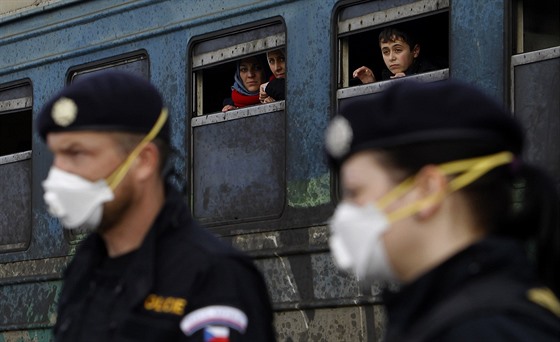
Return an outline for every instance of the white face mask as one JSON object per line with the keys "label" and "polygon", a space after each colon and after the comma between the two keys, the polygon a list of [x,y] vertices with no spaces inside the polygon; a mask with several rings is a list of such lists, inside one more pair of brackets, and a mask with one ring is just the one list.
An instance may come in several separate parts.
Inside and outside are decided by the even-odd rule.
{"label": "white face mask", "polygon": [[414,178],[412,177],[406,180],[393,189],[374,204],[369,204],[363,207],[343,202],[339,204],[329,224],[331,233],[329,243],[335,262],[340,269],[353,272],[358,279],[373,280],[371,279],[392,281],[397,280],[396,275],[390,264],[382,237],[383,233],[389,228],[390,223],[409,217],[428,205],[432,205],[441,201],[446,195],[471,183],[495,167],[509,163],[513,160],[513,155],[509,152],[501,152],[493,155],[455,161],[439,165],[437,167],[446,175],[461,174],[449,181],[447,192],[443,193],[436,193],[387,213],[382,210],[407,193],[414,185]]}
{"label": "white face mask", "polygon": [[50,213],[54,216],[60,219],[63,225],[67,229],[72,229],[83,228],[89,230],[93,230],[97,228],[101,220],[103,211],[103,203],[110,201],[114,199],[114,194],[104,179],[93,182],[87,180],[81,177],[54,167],[50,169],[47,179],[42,184],[45,191],[44,199]]}
{"label": "white face mask", "polygon": [[374,278],[378,280],[395,281],[396,277],[389,263],[385,248],[381,236],[389,228],[389,222],[385,214],[373,204],[362,207],[348,203],[341,203],[336,209],[330,223],[331,236],[329,240],[330,248],[337,266],[341,269],[355,274],[359,280],[370,280]]}
{"label": "white face mask", "polygon": [[60,219],[65,229],[72,229],[83,228],[89,230],[95,230],[101,222],[103,211],[103,204],[114,199],[113,191],[120,183],[143,148],[155,138],[167,120],[168,114],[167,108],[163,108],[156,122],[150,131],[134,149],[125,160],[109,177],[94,182],[52,166],[47,178],[42,184],[45,192],[44,199],[51,214]]}

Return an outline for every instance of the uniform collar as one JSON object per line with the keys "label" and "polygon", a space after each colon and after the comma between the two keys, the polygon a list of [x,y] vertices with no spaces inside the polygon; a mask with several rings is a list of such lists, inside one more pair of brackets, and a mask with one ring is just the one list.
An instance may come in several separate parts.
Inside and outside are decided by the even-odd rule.
{"label": "uniform collar", "polygon": [[418,318],[427,313],[429,309],[448,298],[467,284],[476,279],[490,275],[502,274],[506,277],[513,279],[524,279],[530,281],[535,279],[523,250],[517,241],[510,239],[494,237],[489,237],[478,242],[461,251],[435,268],[410,283],[405,285],[397,291],[385,290],[384,297],[388,313],[389,325],[388,334],[397,331],[406,331],[407,327],[411,327]]}
{"label": "uniform collar", "polygon": [[[133,305],[143,300],[145,296],[153,286],[156,260],[156,242],[158,237],[170,230],[179,228],[184,220],[189,218],[188,210],[179,193],[169,185],[166,189],[166,200],[153,224],[124,274],[122,283],[129,305]],[[65,298],[69,300],[79,300],[78,296],[83,298],[83,289],[87,289],[94,271],[107,255],[107,251],[103,240],[98,233],[91,233],[80,245],[65,278],[65,287],[74,291]]]}

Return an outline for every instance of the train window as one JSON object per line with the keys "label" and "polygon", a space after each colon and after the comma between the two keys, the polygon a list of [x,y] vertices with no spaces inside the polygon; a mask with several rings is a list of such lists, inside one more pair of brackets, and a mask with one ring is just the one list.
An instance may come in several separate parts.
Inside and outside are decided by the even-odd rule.
{"label": "train window", "polygon": [[[386,84],[377,81],[390,80],[396,74],[403,71],[407,76],[411,74],[421,74],[413,77],[428,81],[447,78],[448,54],[449,16],[448,12],[449,0],[426,0],[424,1],[410,1],[395,8],[394,1],[372,1],[341,8],[337,14],[338,56],[338,98],[365,94],[384,89]],[[383,54],[387,54],[398,49],[399,45],[388,44],[381,49],[379,39],[382,32],[389,36],[400,35],[402,45],[407,49],[407,44],[413,45],[409,48],[414,61],[411,65],[389,67],[384,60]],[[362,80],[358,77],[354,77],[353,72],[363,66],[367,66],[367,74],[373,73],[374,77]],[[369,85],[356,89],[342,89],[353,86],[362,85],[363,82]]]}
{"label": "train window", "polygon": [[149,78],[149,62],[147,54],[144,52],[135,52],[133,53],[114,57],[91,63],[70,69],[68,76],[68,83],[73,82],[91,73],[103,70],[111,69],[131,72],[147,78]]}
{"label": "train window", "polygon": [[514,49],[514,54],[524,53],[553,47],[560,46],[560,2],[557,0],[544,0],[540,1],[516,0],[513,9],[513,27],[515,34],[515,38],[513,43]]}
{"label": "train window", "polygon": [[266,57],[267,52],[279,50],[285,51],[285,30],[282,23],[255,26],[232,34],[225,34],[205,40],[194,43],[191,52],[193,89],[192,104],[193,117],[222,111],[224,100],[231,97],[237,63],[246,58],[254,57],[260,63],[265,75],[265,82],[271,74]]}
{"label": "train window", "polygon": [[[118,70],[131,72],[146,78],[149,78],[149,61],[147,53],[144,50],[117,56],[106,59],[71,68],[68,73],[67,82],[71,83],[87,75],[104,70]],[[82,231],[80,228],[75,230],[65,230],[64,233],[71,244],[76,244],[82,240],[88,233],[87,231]]]}
{"label": "train window", "polygon": [[558,97],[560,86],[560,2],[556,0],[531,1],[527,0],[517,0],[513,2],[512,11],[513,49],[510,74],[511,80],[511,106],[517,118],[527,127],[527,148],[525,152],[530,161],[546,169],[552,176],[560,190],[560,137],[557,133],[560,129],[560,101]]}
{"label": "train window", "polygon": [[[263,59],[268,51],[285,51],[285,28],[281,21],[256,25],[193,40],[190,48],[193,91],[189,105],[191,117],[191,187],[193,216],[203,223],[211,226],[232,224],[279,217],[283,210],[285,199],[285,147],[286,143],[284,107],[284,100],[221,112],[224,99],[232,96],[232,85],[237,62],[248,57],[255,57]],[[265,63],[266,71],[271,69]]]}
{"label": "train window", "polygon": [[4,85],[0,85],[0,189],[0,202],[2,206],[0,213],[0,252],[4,252],[24,249],[29,241],[31,225],[31,157],[32,123],[32,86],[28,81]]}

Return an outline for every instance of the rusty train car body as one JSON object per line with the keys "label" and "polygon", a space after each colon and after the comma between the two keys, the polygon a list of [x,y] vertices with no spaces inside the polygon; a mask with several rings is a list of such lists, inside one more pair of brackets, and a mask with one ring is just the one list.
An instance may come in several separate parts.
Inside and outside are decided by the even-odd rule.
{"label": "rusty train car body", "polygon": [[[557,1],[491,0],[487,1],[417,0],[340,1],[332,0],[96,0],[2,1],[0,11],[0,341],[50,341],[64,269],[84,235],[68,233],[44,208],[41,183],[48,171],[52,157],[32,127],[42,105],[63,86],[85,74],[108,68],[125,69],[147,77],[160,89],[170,110],[176,175],[173,182],[183,190],[194,217],[208,229],[251,255],[265,276],[274,305],[276,329],[279,341],[379,341],[383,335],[384,315],[379,286],[365,285],[335,268],[328,250],[328,220],[338,199],[337,176],[330,171],[323,154],[323,131],[341,103],[355,96],[375,96],[397,79],[358,86],[351,77],[352,69],[367,64],[377,73],[383,67],[377,45],[377,35],[382,28],[395,24],[407,25],[422,38],[422,52],[439,66],[436,71],[409,77],[425,82],[437,82],[447,78],[461,79],[479,86],[513,110],[526,126],[529,140],[528,157],[550,169],[560,187],[560,29]],[[236,59],[281,48],[287,56],[286,100],[221,113],[222,99],[229,95]]]}

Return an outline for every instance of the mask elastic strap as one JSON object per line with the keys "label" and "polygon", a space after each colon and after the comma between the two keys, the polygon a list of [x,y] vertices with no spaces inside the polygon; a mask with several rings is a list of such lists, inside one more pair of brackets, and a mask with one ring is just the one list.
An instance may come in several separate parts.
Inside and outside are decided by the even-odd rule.
{"label": "mask elastic strap", "polygon": [[[465,172],[449,182],[449,191],[436,193],[416,202],[410,204],[387,214],[388,222],[394,222],[414,214],[423,208],[429,205],[440,202],[446,195],[458,190],[470,184],[491,170],[501,165],[510,163],[513,159],[513,154],[509,152],[502,152],[492,155],[456,161],[439,165],[438,168],[446,175],[450,175]],[[402,183],[407,185],[402,187],[400,185],[386,196],[394,200],[400,197],[412,186],[413,178],[409,178]],[[387,200],[383,198],[379,201],[387,205]],[[397,197],[392,192],[402,194]]]}
{"label": "mask elastic strap", "polygon": [[[440,164],[438,168],[443,171],[445,175],[451,175],[465,171],[472,167],[476,167],[476,164],[494,156],[510,152],[502,152],[495,155],[486,156],[467,159]],[[413,186],[414,181],[414,177],[409,177],[392,190],[387,194],[377,201],[377,205],[382,209],[401,197]],[[456,190],[459,188],[455,188],[452,190]],[[484,167],[484,164],[480,165]]]}
{"label": "mask elastic strap", "polygon": [[106,179],[107,183],[112,190],[115,190],[131,167],[132,163],[137,157],[140,153],[142,149],[156,137],[167,120],[168,116],[168,110],[164,107],[161,111],[159,116],[156,122],[152,128],[148,133],[129,155],[125,161]]}
{"label": "mask elastic strap", "polygon": [[[471,166],[465,166],[470,169],[463,174],[455,178],[449,182],[451,190],[450,192],[456,191],[473,182],[491,170],[499,166],[513,162],[514,157],[511,152],[503,152],[481,158],[477,158],[471,159]],[[452,162],[439,166],[448,175],[457,173],[454,169],[463,165],[456,165]]]}

